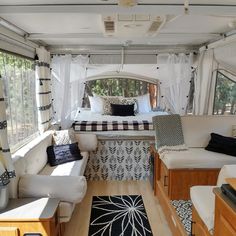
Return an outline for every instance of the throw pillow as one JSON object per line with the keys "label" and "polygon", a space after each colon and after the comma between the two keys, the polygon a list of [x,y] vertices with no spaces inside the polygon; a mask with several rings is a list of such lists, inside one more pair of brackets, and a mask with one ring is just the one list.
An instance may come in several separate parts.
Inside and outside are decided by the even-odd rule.
{"label": "throw pillow", "polygon": [[54,166],[65,163],[77,160],[81,160],[83,158],[78,147],[78,143],[77,142],[75,143],[63,145],[54,145],[47,147],[48,163],[49,161],[50,166]]}
{"label": "throw pillow", "polygon": [[140,96],[136,97],[135,99],[137,100],[138,106],[138,112],[141,113],[147,113],[151,111],[150,96],[149,92],[148,94],[147,94]]}
{"label": "throw pillow", "polygon": [[76,141],[75,135],[73,130],[69,129],[70,130],[64,130],[54,131],[53,136],[53,144],[58,145],[68,144],[75,143]]}
{"label": "throw pillow", "polygon": [[209,151],[211,151],[225,154],[229,155],[236,156],[236,139],[231,137],[226,137],[218,134],[212,133],[211,134],[211,140],[210,140],[208,145],[205,149]]}
{"label": "throw pillow", "polygon": [[90,104],[91,112],[96,113],[103,114],[103,106],[104,106],[103,104],[104,102],[102,98],[97,96],[95,97],[93,97],[89,96],[89,100]]}
{"label": "throw pillow", "polygon": [[128,105],[112,104],[111,103],[112,115],[115,116],[132,116],[136,115],[134,113],[134,104]]}
{"label": "throw pillow", "polygon": [[120,103],[120,98],[118,97],[103,97],[103,114],[106,115],[110,115],[112,114],[111,105],[112,104],[120,104],[121,102]]}
{"label": "throw pillow", "polygon": [[121,100],[121,104],[126,105],[130,105],[134,104],[134,114],[137,114],[138,112],[138,107],[137,100],[134,98],[121,98],[123,99],[119,99]]}

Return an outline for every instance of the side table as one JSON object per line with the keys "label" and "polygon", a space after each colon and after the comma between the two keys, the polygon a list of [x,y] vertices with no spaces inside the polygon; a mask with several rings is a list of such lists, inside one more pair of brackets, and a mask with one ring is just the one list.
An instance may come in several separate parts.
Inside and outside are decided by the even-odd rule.
{"label": "side table", "polygon": [[60,201],[58,199],[44,198],[37,199],[33,198],[24,198],[20,199],[11,199],[8,204],[8,205],[4,210],[0,212],[0,235],[3,236],[60,236],[60,228],[58,219],[59,213],[58,205]]}

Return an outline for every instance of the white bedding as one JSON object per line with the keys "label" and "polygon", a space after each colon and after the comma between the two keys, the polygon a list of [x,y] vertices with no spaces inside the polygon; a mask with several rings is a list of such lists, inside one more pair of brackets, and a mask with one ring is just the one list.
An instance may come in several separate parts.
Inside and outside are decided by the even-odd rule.
{"label": "white bedding", "polygon": [[146,121],[152,122],[152,117],[159,115],[166,115],[169,113],[165,112],[163,112],[157,111],[159,112],[140,113],[134,116],[118,116],[104,115],[96,113],[92,113],[90,110],[86,109],[82,109],[78,110],[74,118],[74,121],[135,121],[133,120],[137,121],[148,120]]}

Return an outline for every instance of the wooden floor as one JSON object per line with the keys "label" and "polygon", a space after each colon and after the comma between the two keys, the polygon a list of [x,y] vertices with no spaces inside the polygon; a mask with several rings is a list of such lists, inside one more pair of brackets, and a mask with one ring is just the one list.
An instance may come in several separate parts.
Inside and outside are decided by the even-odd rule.
{"label": "wooden floor", "polygon": [[70,221],[66,225],[65,236],[88,236],[88,232],[90,216],[91,206],[92,200],[92,196],[111,195],[142,195],[146,210],[153,233],[154,236],[170,236],[172,235],[158,201],[154,196],[149,182],[143,181],[89,181],[88,184],[88,188],[86,196],[82,202],[76,206],[72,217]]}

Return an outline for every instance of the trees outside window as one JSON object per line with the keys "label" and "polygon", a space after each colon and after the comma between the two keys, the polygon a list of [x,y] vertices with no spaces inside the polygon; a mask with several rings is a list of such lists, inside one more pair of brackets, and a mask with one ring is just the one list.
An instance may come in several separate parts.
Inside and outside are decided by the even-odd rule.
{"label": "trees outside window", "polygon": [[150,100],[152,107],[152,108],[156,108],[157,104],[157,85],[143,81],[133,79],[123,78],[111,78],[107,79],[99,79],[86,82],[86,87],[85,91],[83,107],[89,107],[89,101],[88,96],[93,96],[93,94],[96,94],[102,96],[117,96],[130,97],[134,97],[150,93]]}
{"label": "trees outside window", "polygon": [[225,75],[221,72],[218,72],[217,74],[216,87],[215,91],[214,110],[214,114],[220,115],[231,114],[236,114],[236,82],[232,80]]}
{"label": "trees outside window", "polygon": [[16,150],[18,148],[31,139],[38,131],[37,111],[36,104],[35,80],[34,61],[30,59],[19,56],[1,51],[0,52],[0,73],[4,83],[4,90],[5,100],[7,108],[6,112],[7,114],[8,136],[10,146],[12,151]]}

